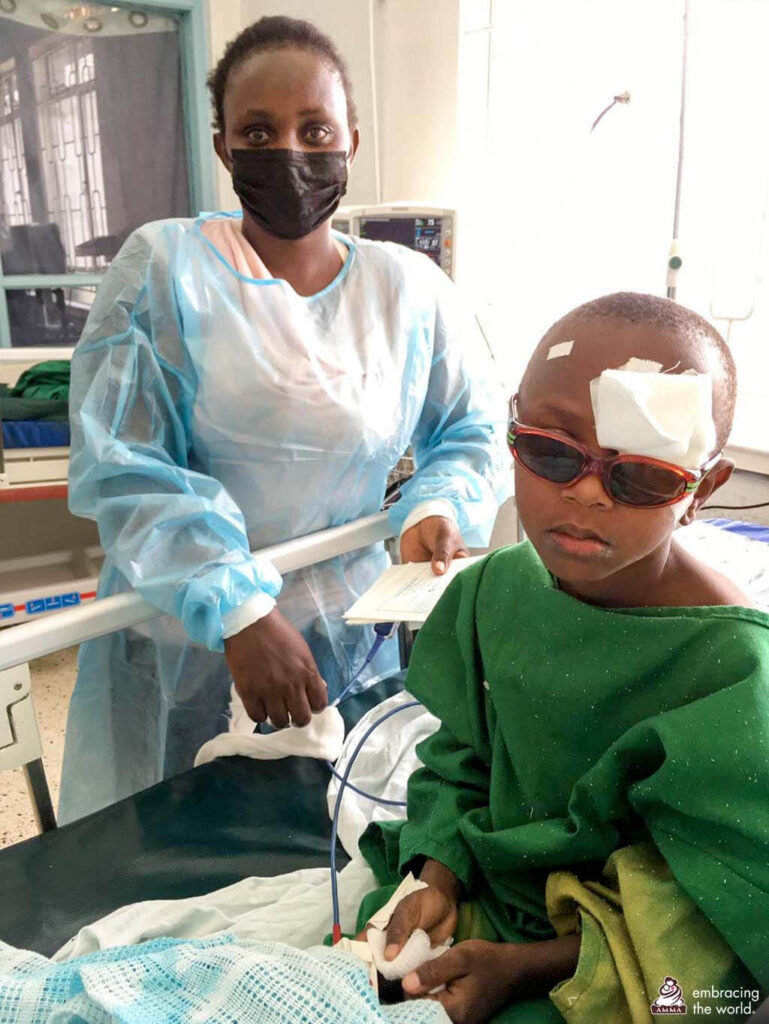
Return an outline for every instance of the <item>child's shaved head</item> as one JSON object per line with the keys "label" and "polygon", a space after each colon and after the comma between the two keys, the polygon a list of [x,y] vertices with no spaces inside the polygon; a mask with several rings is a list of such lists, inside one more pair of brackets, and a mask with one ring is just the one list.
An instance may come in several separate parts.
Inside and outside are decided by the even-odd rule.
{"label": "child's shaved head", "polygon": [[[519,518],[529,540],[564,590],[585,601],[616,606],[731,603],[724,586],[703,582],[703,576],[672,542],[675,527],[693,522],[698,510],[729,478],[735,465],[721,454],[731,427],[735,403],[736,381],[734,362],[724,341],[710,324],[692,311],[660,297],[626,292],[605,296],[578,307],[553,325],[539,344],[526,369],[515,404],[516,421],[523,431],[549,440],[537,442],[541,454],[537,465],[515,458],[515,494]],[[670,503],[647,507],[619,498],[605,467],[624,454],[615,434],[606,435],[597,419],[593,382],[600,382],[605,370],[623,368],[632,360],[648,361],[673,376],[690,371],[711,376],[713,425],[701,423],[696,459],[682,468],[702,474],[694,489]],[[558,445],[594,462],[585,473]],[[617,396],[612,416],[622,419],[622,397]],[[657,425],[648,418],[653,437]],[[577,475],[567,478],[573,464]],[[659,436],[666,441],[663,424]]]}
{"label": "child's shaved head", "polygon": [[[657,296],[631,292],[619,292],[590,301],[578,307],[559,320],[548,330],[531,359],[521,385],[522,393],[531,378],[547,359],[550,348],[559,341],[568,340],[572,333],[579,333],[581,345],[589,342],[584,329],[592,320],[615,321],[619,327],[634,325],[638,349],[629,355],[660,361],[666,371],[676,366],[678,373],[690,369],[711,373],[713,381],[713,410],[718,450],[723,449],[731,430],[736,397],[736,368],[728,346],[717,330],[700,315],[668,299]],[[603,347],[608,360],[603,368],[617,368],[627,360],[628,352],[618,351],[615,361]],[[646,325],[655,337],[644,344],[643,329]],[[660,351],[659,338],[662,334],[668,339],[666,351]],[[563,361],[563,370],[569,364],[567,356]]]}

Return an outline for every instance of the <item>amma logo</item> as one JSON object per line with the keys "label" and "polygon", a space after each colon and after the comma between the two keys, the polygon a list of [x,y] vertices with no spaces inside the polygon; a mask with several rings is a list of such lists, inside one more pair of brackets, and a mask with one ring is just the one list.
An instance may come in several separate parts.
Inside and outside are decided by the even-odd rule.
{"label": "amma logo", "polygon": [[651,1014],[687,1014],[687,1007],[683,997],[682,989],[675,978],[668,976],[660,987],[658,996],[651,1005]]}

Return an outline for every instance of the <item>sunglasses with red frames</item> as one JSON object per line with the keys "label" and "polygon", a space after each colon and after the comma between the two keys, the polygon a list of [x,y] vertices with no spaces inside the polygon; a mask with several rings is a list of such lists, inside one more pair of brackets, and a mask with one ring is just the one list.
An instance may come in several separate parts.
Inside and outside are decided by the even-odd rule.
{"label": "sunglasses with red frames", "polygon": [[550,431],[523,425],[517,419],[517,395],[511,399],[507,438],[509,447],[517,462],[536,477],[564,486],[573,484],[588,474],[594,473],[600,476],[605,491],[615,501],[638,508],[659,508],[671,505],[696,490],[704,477],[720,458],[718,453],[698,471],[691,471],[646,456],[623,454],[612,456],[597,456],[583,445]]}

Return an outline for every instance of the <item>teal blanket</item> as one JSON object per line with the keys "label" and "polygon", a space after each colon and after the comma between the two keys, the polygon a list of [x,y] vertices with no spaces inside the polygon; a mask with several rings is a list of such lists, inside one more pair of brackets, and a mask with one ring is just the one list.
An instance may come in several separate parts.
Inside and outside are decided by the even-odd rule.
{"label": "teal blanket", "polygon": [[0,1024],[194,1024],[234,1024],[379,1024],[448,1024],[448,1018],[438,1003],[422,1000],[395,1007],[380,1007],[369,984],[365,966],[352,955],[324,948],[300,952],[280,944],[237,941],[230,937],[196,941],[158,939],[135,946],[112,949],[63,963],[54,963],[36,954],[17,950],[0,942]]}

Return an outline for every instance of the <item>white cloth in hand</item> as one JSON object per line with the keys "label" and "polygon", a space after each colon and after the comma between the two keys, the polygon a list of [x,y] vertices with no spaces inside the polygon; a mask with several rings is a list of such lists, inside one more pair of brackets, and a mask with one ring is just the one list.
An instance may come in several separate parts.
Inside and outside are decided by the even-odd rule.
{"label": "white cloth in hand", "polygon": [[384,954],[386,943],[386,932],[371,926],[366,933],[367,942],[372,954],[373,961],[379,974],[387,980],[400,980],[427,962],[439,957],[450,948],[451,940],[433,947],[429,936],[423,929],[415,929],[397,956],[392,960],[386,960]]}
{"label": "white cloth in hand", "polygon": [[241,755],[264,760],[278,759],[290,756],[300,756],[316,758],[333,762],[340,756],[344,743],[345,725],[338,708],[328,707],[321,712],[313,715],[310,723],[303,727],[293,726],[267,734],[254,733],[255,724],[251,722],[251,732],[240,732],[232,731],[220,734],[203,745],[198,752],[194,763],[196,767],[223,756]]}

